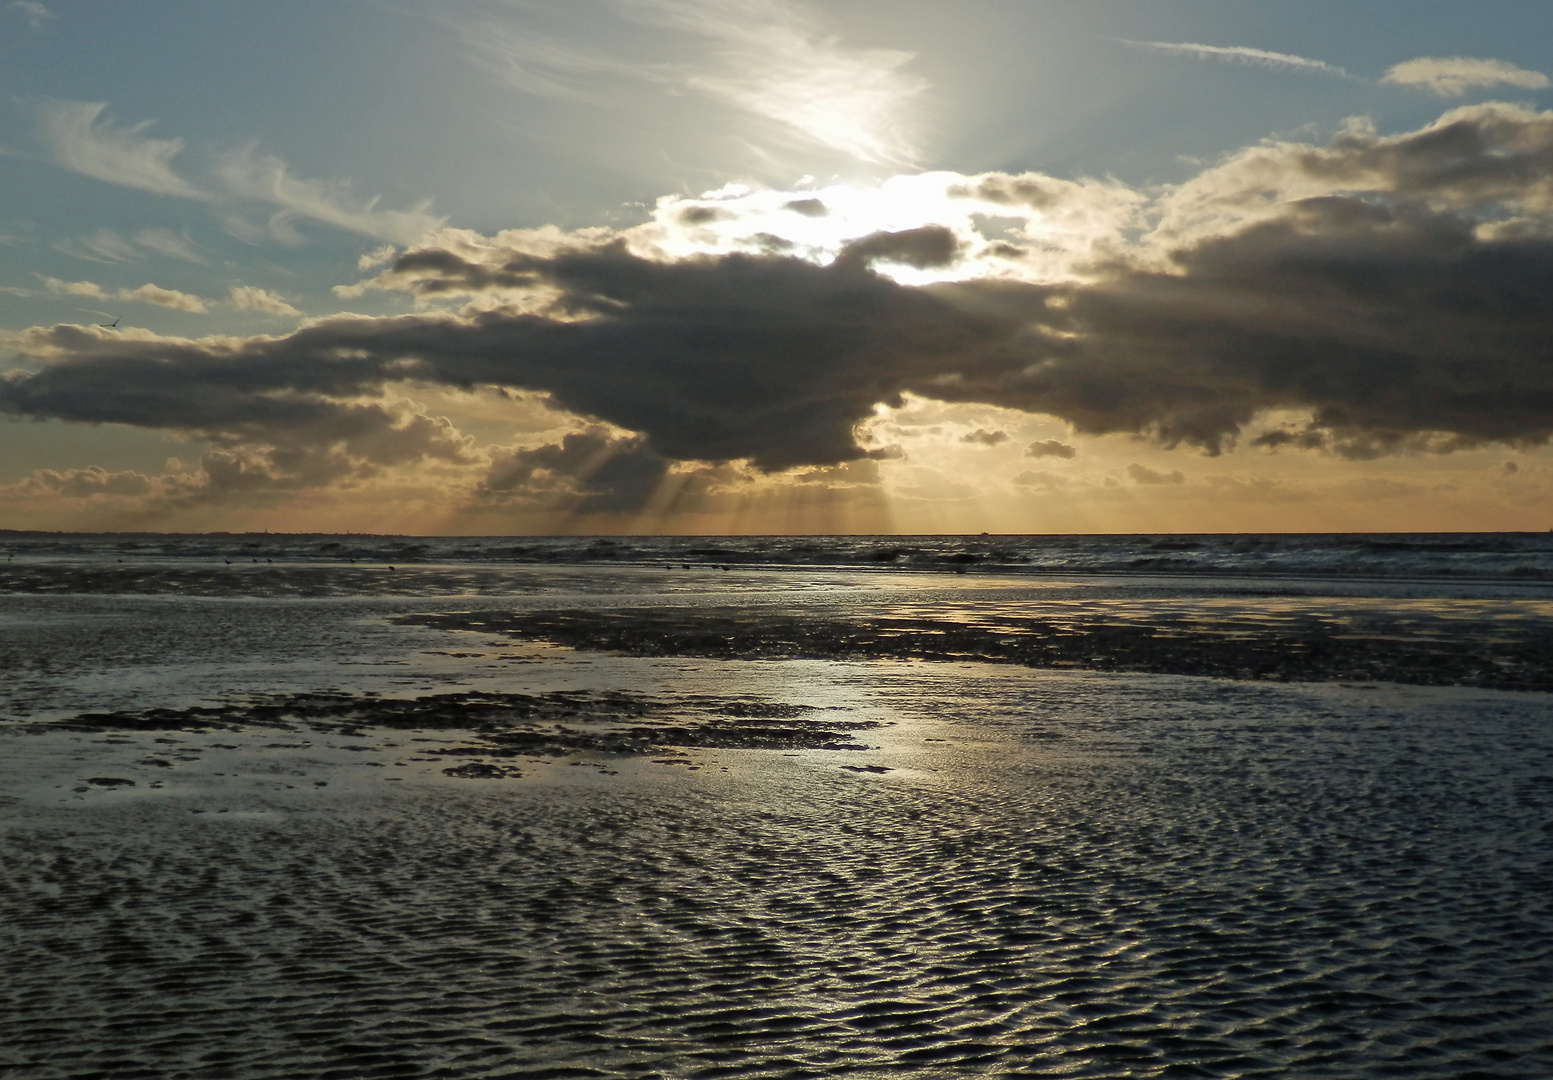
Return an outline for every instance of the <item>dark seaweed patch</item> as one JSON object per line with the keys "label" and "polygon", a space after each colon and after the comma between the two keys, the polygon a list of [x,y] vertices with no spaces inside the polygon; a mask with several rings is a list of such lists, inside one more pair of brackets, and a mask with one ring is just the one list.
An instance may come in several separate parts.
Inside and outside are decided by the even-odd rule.
{"label": "dark seaweed patch", "polygon": [[[85,714],[45,726],[81,731],[238,729],[261,727],[295,730],[303,728],[359,738],[368,727],[408,730],[453,730],[472,733],[479,745],[435,750],[437,754],[500,757],[526,755],[561,756],[573,753],[651,754],[675,747],[868,750],[848,733],[879,726],[877,721],[843,720],[829,711],[800,704],[692,695],[665,699],[623,692],[590,693],[561,691],[543,694],[460,692],[402,700],[342,693],[304,693],[267,696],[220,706]],[[813,716],[827,712],[822,722]]]}
{"label": "dark seaweed patch", "polygon": [[1495,625],[1490,636],[1474,623],[1423,625],[1379,612],[1341,618],[1305,613],[1274,622],[1245,615],[1198,621],[1163,616],[1152,622],[1069,613],[1058,619],[991,615],[970,622],[946,618],[887,616],[834,617],[824,614],[752,613],[745,609],[652,609],[614,611],[454,612],[402,616],[399,622],[458,630],[480,630],[577,648],[642,656],[692,656],[725,659],[903,659],[1013,663],[1020,665],[1286,681],[1381,681],[1422,685],[1459,685],[1512,690],[1553,691],[1553,627],[1538,619]]}

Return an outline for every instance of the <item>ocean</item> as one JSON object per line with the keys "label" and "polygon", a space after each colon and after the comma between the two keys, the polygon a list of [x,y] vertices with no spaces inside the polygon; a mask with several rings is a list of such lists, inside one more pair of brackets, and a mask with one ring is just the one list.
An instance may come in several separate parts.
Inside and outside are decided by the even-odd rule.
{"label": "ocean", "polygon": [[270,534],[0,534],[0,1072],[21,1077],[1544,1077],[1553,1075],[1553,534],[472,538]]}

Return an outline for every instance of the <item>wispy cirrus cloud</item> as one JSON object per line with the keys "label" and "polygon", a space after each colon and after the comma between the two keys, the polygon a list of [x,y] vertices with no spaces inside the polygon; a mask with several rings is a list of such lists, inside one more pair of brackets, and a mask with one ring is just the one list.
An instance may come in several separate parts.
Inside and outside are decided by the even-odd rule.
{"label": "wispy cirrus cloud", "polygon": [[594,48],[566,41],[535,29],[494,20],[483,20],[459,28],[477,63],[496,81],[517,90],[542,97],[595,102],[604,100],[598,89],[600,79],[664,81],[670,77],[666,71],[655,71],[620,59]]}
{"label": "wispy cirrus cloud", "polygon": [[618,0],[605,8],[625,18],[700,43],[704,60],[690,64],[678,59],[629,58],[549,34],[509,17],[471,22],[460,28],[475,57],[496,79],[519,90],[543,96],[604,103],[633,85],[654,84],[670,92],[694,91],[766,121],[809,142],[869,163],[904,166],[919,157],[911,112],[930,83],[905,69],[915,56],[906,51],[851,46],[829,31],[820,15],[798,4],[761,0]]}
{"label": "wispy cirrus cloud", "polygon": [[34,31],[41,31],[49,21],[57,17],[55,13],[45,5],[35,0],[14,0],[6,6],[11,10],[16,12],[26,19]]}
{"label": "wispy cirrus cloud", "polygon": [[1121,40],[1127,45],[1198,59],[1274,68],[1310,74],[1317,74],[1348,78],[1353,77],[1345,69],[1319,60],[1247,46],[1219,46],[1197,43]]}
{"label": "wispy cirrus cloud", "polygon": [[1548,76],[1540,72],[1524,69],[1503,60],[1459,57],[1420,57],[1394,65],[1386,72],[1381,81],[1386,83],[1422,88],[1442,97],[1462,97],[1468,90],[1495,86],[1510,86],[1528,89],[1543,89],[1551,85]]}
{"label": "wispy cirrus cloud", "polygon": [[91,233],[57,242],[53,245],[54,249],[73,257],[89,261],[111,264],[127,264],[141,261],[149,254],[161,255],[201,265],[207,261],[196,249],[188,237],[164,228],[148,228],[138,231],[133,238],[128,238],[111,229],[103,228]]}
{"label": "wispy cirrus cloud", "polygon": [[[112,184],[221,206],[227,213],[255,203],[268,207],[268,233],[281,240],[300,242],[292,223],[305,220],[382,240],[408,244],[444,224],[446,218],[430,213],[428,200],[406,210],[384,209],[378,196],[358,197],[349,181],[311,179],[294,175],[286,161],[250,146],[217,155],[203,185],[191,181],[173,167],[186,148],[183,138],[159,138],[146,134],[154,120],[121,127],[106,116],[107,103],[49,100],[39,107],[39,135],[56,164],[71,171]],[[131,261],[134,248],[105,230],[69,243],[68,253],[85,258],[116,262]],[[198,259],[187,241],[165,230],[144,230],[137,238],[142,247],[179,258]]]}
{"label": "wispy cirrus cloud", "polygon": [[40,109],[40,136],[58,164],[72,171],[113,184],[181,198],[208,201],[213,197],[177,174],[172,163],[185,149],[181,138],[161,139],[144,134],[156,121],[147,121],[121,128],[104,116],[108,103],[53,100],[44,102]]}
{"label": "wispy cirrus cloud", "polygon": [[144,253],[133,243],[113,230],[104,228],[92,233],[56,242],[53,249],[76,258],[99,263],[122,264],[138,261]]}
{"label": "wispy cirrus cloud", "polygon": [[196,249],[192,241],[186,236],[164,228],[147,228],[136,232],[134,239],[141,247],[154,253],[189,262],[199,264],[208,261]]}
{"label": "wispy cirrus cloud", "polygon": [[[225,190],[237,196],[275,206],[282,215],[310,220],[370,237],[398,243],[410,243],[445,224],[446,218],[429,213],[429,200],[403,211],[380,208],[380,197],[358,197],[349,181],[308,179],[294,175],[283,158],[261,153],[251,146],[220,155],[215,171]],[[272,229],[283,229],[286,222],[271,220]]]}
{"label": "wispy cirrus cloud", "polygon": [[915,54],[898,50],[847,46],[826,30],[817,16],[799,7],[770,0],[712,0],[694,3],[683,0],[634,0],[626,8],[637,17],[662,22],[709,41],[719,70],[688,74],[687,84],[747,111],[795,129],[813,141],[871,163],[909,165],[919,153],[911,135],[908,110],[930,83],[904,70]]}

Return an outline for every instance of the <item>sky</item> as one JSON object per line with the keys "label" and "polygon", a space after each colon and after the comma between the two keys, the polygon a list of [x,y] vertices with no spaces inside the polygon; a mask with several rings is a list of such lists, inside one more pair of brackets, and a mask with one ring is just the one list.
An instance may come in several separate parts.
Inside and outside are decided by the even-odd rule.
{"label": "sky", "polygon": [[360,531],[425,534],[1413,531],[1547,530],[1553,510],[1553,4],[1530,2],[1150,0],[567,0],[138,0],[0,0],[0,529]]}

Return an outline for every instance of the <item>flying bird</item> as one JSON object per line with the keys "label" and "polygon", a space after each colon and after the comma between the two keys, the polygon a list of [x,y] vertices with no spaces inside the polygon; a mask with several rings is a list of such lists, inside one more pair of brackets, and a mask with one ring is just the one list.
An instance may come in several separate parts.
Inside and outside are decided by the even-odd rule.
{"label": "flying bird", "polygon": [[111,323],[105,324],[97,324],[101,327],[106,328],[117,328],[119,323],[122,319],[122,315],[115,318]]}

